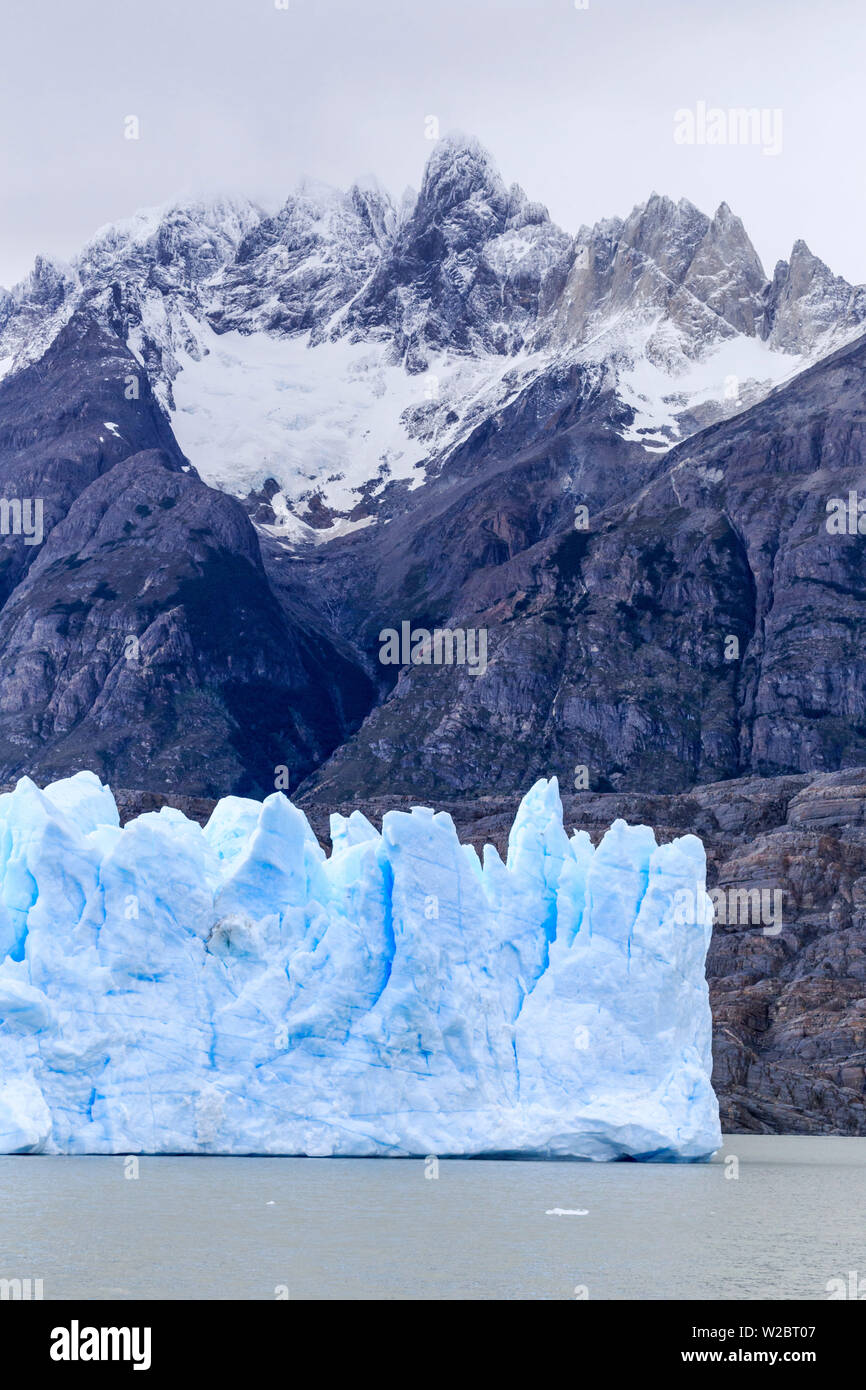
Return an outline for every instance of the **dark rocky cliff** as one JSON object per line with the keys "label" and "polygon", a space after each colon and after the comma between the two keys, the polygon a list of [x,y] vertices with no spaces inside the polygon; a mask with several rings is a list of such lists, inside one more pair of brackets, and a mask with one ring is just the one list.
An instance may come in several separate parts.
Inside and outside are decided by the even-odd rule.
{"label": "dark rocky cliff", "polygon": [[[278,600],[264,571],[257,534],[240,502],[203,484],[178,449],[134,356],[84,314],[71,322],[40,362],[0,384],[0,469],[5,497],[45,498],[43,542],[29,547],[21,534],[0,538],[0,572],[8,590],[0,615],[0,777],[32,774],[46,781],[86,767],[117,781],[210,795],[235,790],[264,794],[273,789],[275,765],[285,766],[294,784],[326,757],[369,708],[373,687],[358,661],[318,612],[297,602],[291,588]],[[138,397],[126,398],[129,379],[142,382]]]}
{"label": "dark rocky cliff", "polygon": [[[455,469],[428,487],[416,505],[379,537],[372,529],[333,546],[332,561],[345,593],[345,608],[374,653],[377,631],[409,618],[415,625],[487,628],[489,665],[482,675],[459,666],[408,666],[356,735],[315,773],[311,785],[332,798],[388,790],[434,797],[505,792],[555,772],[569,786],[576,766],[585,766],[594,789],[676,791],[700,782],[740,776],[829,771],[866,763],[866,537],[828,531],[827,501],[866,493],[866,343],[863,338],[801,375],[746,412],[697,434],[662,459],[647,462],[604,427],[610,403],[603,389],[573,389],[570,406],[553,410],[523,450],[511,446],[512,419],[502,419],[500,452],[495,437],[478,443],[471,477]],[[588,504],[588,530],[573,529],[574,501]],[[353,574],[362,583],[367,625],[353,593]]]}

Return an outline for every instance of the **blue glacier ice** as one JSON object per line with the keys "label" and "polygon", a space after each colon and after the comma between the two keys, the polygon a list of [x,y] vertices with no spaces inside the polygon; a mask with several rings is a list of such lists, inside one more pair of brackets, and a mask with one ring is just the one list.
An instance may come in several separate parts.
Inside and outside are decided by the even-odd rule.
{"label": "blue glacier ice", "polygon": [[515,816],[506,862],[488,845],[482,862],[472,847],[461,845],[450,816],[421,808],[385,814],[381,834],[359,812],[331,818],[332,852],[326,857],[302,812],[280,792],[261,803],[230,795],[219,802],[204,830],[171,808],[141,815],[121,829],[113,795],[93,773],[83,772],[42,789],[26,778],[0,798],[0,1152],[369,1155],[483,1155],[697,1160],[721,1145],[717,1101],[711,1086],[711,1022],[704,968],[710,930],[703,845],[692,835],[659,847],[650,828],[615,822],[595,850],[586,831],[566,835],[556,780],[537,782]]}

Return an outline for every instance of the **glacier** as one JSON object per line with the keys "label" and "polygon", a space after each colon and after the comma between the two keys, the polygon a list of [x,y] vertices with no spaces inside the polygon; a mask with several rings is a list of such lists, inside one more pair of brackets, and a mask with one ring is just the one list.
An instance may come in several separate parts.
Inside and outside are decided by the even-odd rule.
{"label": "glacier", "polygon": [[717,1103],[711,1084],[711,1020],[704,968],[711,927],[703,845],[691,834],[659,847],[651,828],[615,821],[595,849],[586,830],[566,835],[556,779],[541,780],[523,797],[510,834],[507,858],[460,843],[450,816],[422,808],[386,813],[380,833],[359,811],[331,817],[332,852],[326,856],[302,811],[280,792],[260,802],[232,795],[219,801],[204,829],[172,808],[140,815],[121,828],[113,795],[92,772],[82,772],[41,789],[26,777],[0,799],[0,1152],[70,1154],[156,1153],[378,1156],[498,1156],[695,1161],[708,1158],[721,1144]]}

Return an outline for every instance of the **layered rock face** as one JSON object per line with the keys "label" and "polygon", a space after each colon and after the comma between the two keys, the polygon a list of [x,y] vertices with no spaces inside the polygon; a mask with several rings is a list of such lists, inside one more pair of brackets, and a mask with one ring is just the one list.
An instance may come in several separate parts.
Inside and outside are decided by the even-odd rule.
{"label": "layered rock face", "polygon": [[331,818],[332,854],[326,858],[302,813],[279,793],[260,803],[231,796],[218,802],[204,829],[175,810],[143,814],[120,828],[112,794],[87,772],[39,790],[26,778],[0,804],[0,1152],[166,1152],[343,1155],[507,1155],[660,1161],[706,1159],[721,1143],[716,1100],[710,1085],[710,1019],[704,964],[709,935],[702,846],[691,834],[659,848],[650,829],[616,822],[595,851],[586,832],[566,836],[556,783],[539,782],[522,801],[509,836],[507,860],[460,845],[450,817],[419,808],[385,815],[381,835],[360,813]]}
{"label": "layered rock face", "polygon": [[[857,498],[866,498],[866,344],[859,339],[732,420],[712,426],[648,466],[605,430],[606,394],[598,389],[548,417],[549,431],[529,449],[509,449],[513,422],[506,417],[497,436],[476,441],[472,454],[479,468],[460,477],[458,465],[379,538],[365,531],[331,547],[333,570],[351,594],[350,571],[362,577],[364,601],[344,608],[372,646],[379,631],[408,616],[419,625],[487,629],[488,664],[483,674],[458,665],[408,664],[358,733],[315,773],[310,786],[333,800],[374,792],[484,796],[547,770],[570,784],[581,769],[591,788],[674,791],[727,777],[833,770],[866,762],[863,537],[858,530]],[[833,498],[846,506],[845,528],[833,524]],[[572,524],[577,501],[588,508],[584,529]]]}

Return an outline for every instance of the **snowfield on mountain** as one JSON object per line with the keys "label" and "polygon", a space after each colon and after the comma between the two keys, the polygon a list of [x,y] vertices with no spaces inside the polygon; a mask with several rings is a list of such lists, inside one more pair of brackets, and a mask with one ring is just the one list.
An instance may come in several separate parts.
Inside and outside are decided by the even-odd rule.
{"label": "snowfield on mountain", "polygon": [[307,179],[274,216],[241,197],[167,205],[103,228],[68,266],[38,257],[32,274],[10,292],[0,289],[0,377],[39,359],[76,312],[86,309],[133,350],[190,461],[206,481],[238,496],[258,494],[267,483],[276,499],[270,521],[290,540],[313,515],[317,531],[379,501],[388,482],[416,486],[440,470],[452,451],[533,385],[575,363],[602,367],[623,403],[622,436],[658,453],[705,424],[753,404],[777,384],[857,334],[866,323],[866,290],[835,277],[801,240],[768,279],[739,219],[723,203],[711,219],[688,202],[653,195],[624,219],[612,218],[568,235],[516,185],[506,187],[491,157],[474,139],[454,134],[435,143],[417,196],[410,190],[396,203],[373,179],[357,183],[346,193]]}

